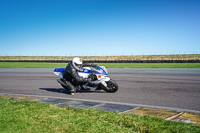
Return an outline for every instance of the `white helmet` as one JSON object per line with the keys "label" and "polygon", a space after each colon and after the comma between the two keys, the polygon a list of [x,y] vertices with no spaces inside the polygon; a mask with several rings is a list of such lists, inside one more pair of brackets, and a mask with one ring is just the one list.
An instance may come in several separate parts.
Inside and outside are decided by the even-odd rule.
{"label": "white helmet", "polygon": [[75,57],[74,59],[73,57],[72,63],[73,67],[78,70],[82,67],[82,63],[83,63],[81,59],[79,57]]}

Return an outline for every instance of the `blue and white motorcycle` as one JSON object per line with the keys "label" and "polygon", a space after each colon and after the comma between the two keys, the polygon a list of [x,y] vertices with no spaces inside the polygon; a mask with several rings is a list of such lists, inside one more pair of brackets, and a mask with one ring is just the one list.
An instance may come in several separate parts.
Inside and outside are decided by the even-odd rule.
{"label": "blue and white motorcycle", "polygon": [[[98,66],[100,67],[92,68],[88,67],[84,67],[80,68],[79,73],[78,71],[79,76],[83,77],[84,78],[91,78],[91,76],[93,80],[92,82],[93,84],[91,85],[88,83],[83,84],[80,89],[81,90],[89,90],[93,91],[98,90],[103,90],[107,92],[112,93],[116,92],[118,89],[118,84],[113,80],[108,77],[108,73],[106,68],[103,66]],[[63,80],[63,76],[62,72],[63,72],[65,68],[55,68],[53,73],[57,75],[61,79],[56,80],[60,83],[63,88],[68,89],[66,85],[63,84],[63,82],[59,82]]]}

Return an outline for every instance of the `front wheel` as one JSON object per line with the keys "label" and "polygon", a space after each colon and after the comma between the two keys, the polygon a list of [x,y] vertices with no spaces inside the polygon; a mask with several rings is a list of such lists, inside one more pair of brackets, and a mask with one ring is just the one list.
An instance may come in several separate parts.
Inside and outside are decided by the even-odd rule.
{"label": "front wheel", "polygon": [[106,87],[102,85],[102,89],[107,92],[112,93],[116,93],[114,92],[118,91],[118,84],[113,80],[108,80],[110,81],[106,81],[107,87]]}

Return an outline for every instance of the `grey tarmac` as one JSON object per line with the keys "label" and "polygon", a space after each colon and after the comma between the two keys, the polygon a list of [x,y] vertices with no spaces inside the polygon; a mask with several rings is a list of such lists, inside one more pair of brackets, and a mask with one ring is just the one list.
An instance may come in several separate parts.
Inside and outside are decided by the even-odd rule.
{"label": "grey tarmac", "polygon": [[112,68],[108,69],[109,76],[118,83],[119,87],[118,92],[114,93],[107,93],[103,91],[80,91],[73,96],[69,95],[68,92],[59,85],[56,80],[57,76],[52,73],[53,69],[41,68],[0,68],[0,93],[13,94],[35,95],[40,96],[44,96],[64,98],[80,99],[89,100],[121,103],[129,104],[152,106],[167,108],[175,108],[189,110],[193,110],[200,111],[200,69],[155,69],[157,68],[149,69],[126,68],[119,69],[115,68],[111,69]]}

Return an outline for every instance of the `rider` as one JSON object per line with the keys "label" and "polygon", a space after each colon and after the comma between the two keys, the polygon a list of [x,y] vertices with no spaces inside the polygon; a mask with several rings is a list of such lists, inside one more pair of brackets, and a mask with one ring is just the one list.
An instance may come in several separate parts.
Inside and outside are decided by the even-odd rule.
{"label": "rider", "polygon": [[92,85],[92,79],[90,78],[84,78],[79,76],[78,73],[79,69],[82,67],[94,67],[98,66],[95,64],[83,63],[83,62],[79,57],[74,57],[72,61],[70,61],[66,67],[66,68],[63,72],[63,78],[64,78],[69,89],[71,93],[72,93],[76,92],[76,88],[77,90],[80,86],[82,84],[87,82],[88,83],[91,85]]}

